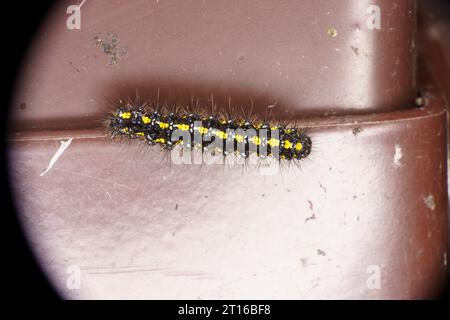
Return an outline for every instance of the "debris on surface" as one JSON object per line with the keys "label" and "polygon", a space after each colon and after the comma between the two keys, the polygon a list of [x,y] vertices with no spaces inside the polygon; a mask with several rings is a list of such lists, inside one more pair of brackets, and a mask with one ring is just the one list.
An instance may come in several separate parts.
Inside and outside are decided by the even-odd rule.
{"label": "debris on surface", "polygon": [[61,141],[61,144],[59,148],[50,160],[48,165],[44,172],[43,172],[39,175],[42,176],[46,174],[54,165],[59,158],[63,153],[69,146],[73,139],[73,138],[68,139],[70,140],[65,141]]}
{"label": "debris on surface", "polygon": [[327,34],[332,37],[337,37],[338,33],[338,32],[335,28],[331,27],[329,29],[328,27]]}
{"label": "debris on surface", "polygon": [[109,58],[109,65],[116,65],[120,62],[122,58],[128,54],[128,48],[123,46],[119,46],[119,40],[117,36],[113,32],[109,32],[105,34],[99,34],[95,35],[94,39],[97,45],[101,46],[104,52]]}
{"label": "debris on surface", "polygon": [[435,203],[433,195],[429,195],[426,197],[423,196],[422,198],[426,206],[433,211],[434,211],[436,206]]}
{"label": "debris on surface", "polygon": [[394,165],[399,167],[402,166],[401,160],[403,156],[403,154],[402,147],[398,144],[396,144],[395,147],[394,160],[393,158]]}

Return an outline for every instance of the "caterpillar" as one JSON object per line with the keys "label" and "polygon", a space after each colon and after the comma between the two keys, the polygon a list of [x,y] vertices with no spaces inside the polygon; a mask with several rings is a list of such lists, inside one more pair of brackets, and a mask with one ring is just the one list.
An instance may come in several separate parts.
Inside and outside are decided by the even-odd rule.
{"label": "caterpillar", "polygon": [[158,145],[167,150],[172,150],[177,146],[190,150],[211,151],[216,154],[227,156],[231,154],[245,158],[255,155],[260,159],[269,158],[280,160],[302,160],[310,155],[312,148],[312,141],[302,128],[285,124],[278,124],[269,118],[259,119],[249,116],[234,116],[232,112],[215,113],[214,108],[209,112],[197,105],[192,108],[184,108],[177,105],[165,104],[142,104],[119,100],[114,110],[107,119],[105,125],[111,137],[127,137],[131,139],[140,139],[151,145]]}

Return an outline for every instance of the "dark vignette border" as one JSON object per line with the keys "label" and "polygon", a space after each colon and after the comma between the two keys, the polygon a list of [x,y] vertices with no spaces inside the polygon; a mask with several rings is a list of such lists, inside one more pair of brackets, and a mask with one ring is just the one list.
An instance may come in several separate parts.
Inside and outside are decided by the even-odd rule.
{"label": "dark vignette border", "polygon": [[3,255],[3,291],[9,299],[22,299],[30,301],[37,299],[56,299],[58,296],[35,259],[31,249],[22,231],[22,227],[14,208],[14,204],[11,192],[7,162],[6,148],[7,148],[6,138],[8,127],[8,114],[15,85],[18,79],[21,66],[33,41],[48,13],[56,1],[48,0],[40,0],[38,1],[9,1],[2,10],[1,27],[0,31],[2,46],[2,68],[1,99],[4,103],[0,126],[1,167],[1,179],[0,200],[2,207],[1,221],[3,228],[3,246],[6,250],[6,255]]}

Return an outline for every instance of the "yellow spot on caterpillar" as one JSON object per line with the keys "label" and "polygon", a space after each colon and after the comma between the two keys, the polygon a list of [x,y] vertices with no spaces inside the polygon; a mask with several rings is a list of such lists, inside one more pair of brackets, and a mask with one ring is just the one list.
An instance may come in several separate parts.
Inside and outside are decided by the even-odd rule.
{"label": "yellow spot on caterpillar", "polygon": [[130,119],[131,117],[131,112],[123,112],[119,114],[119,117],[123,119]]}
{"label": "yellow spot on caterpillar", "polygon": [[216,132],[216,136],[221,139],[223,139],[223,140],[227,138],[227,134],[224,132],[219,130],[219,131]]}
{"label": "yellow spot on caterpillar", "polygon": [[129,128],[126,127],[121,130],[121,131],[127,134],[129,133]]}
{"label": "yellow spot on caterpillar", "polygon": [[163,138],[157,138],[159,139],[155,139],[154,142],[157,143],[165,143],[166,140]]}
{"label": "yellow spot on caterpillar", "polygon": [[272,125],[271,130],[278,130],[278,127],[277,126],[273,126]]}
{"label": "yellow spot on caterpillar", "polygon": [[279,146],[280,142],[278,139],[272,138],[268,141],[268,144],[272,147],[274,147]]}
{"label": "yellow spot on caterpillar", "polygon": [[301,151],[303,148],[303,146],[301,142],[297,142],[295,146],[296,151]]}
{"label": "yellow spot on caterpillar", "polygon": [[189,129],[189,125],[187,124],[178,124],[174,126],[183,131],[188,131]]}
{"label": "yellow spot on caterpillar", "polygon": [[169,127],[169,123],[159,122],[158,123],[159,127],[162,129],[167,129]]}
{"label": "yellow spot on caterpillar", "polygon": [[151,121],[150,117],[144,116],[141,118],[143,123],[146,124],[150,123]]}
{"label": "yellow spot on caterpillar", "polygon": [[134,135],[139,136],[144,136],[144,132],[138,132]]}
{"label": "yellow spot on caterpillar", "polygon": [[289,140],[285,140],[283,141],[284,145],[284,148],[287,149],[293,148],[291,147],[293,146],[292,142],[289,141]]}
{"label": "yellow spot on caterpillar", "polygon": [[243,142],[244,140],[244,136],[242,135],[235,135],[235,140],[239,143]]}
{"label": "yellow spot on caterpillar", "polygon": [[206,134],[208,132],[208,128],[204,127],[200,127],[199,130],[200,133],[202,134]]}
{"label": "yellow spot on caterpillar", "polygon": [[258,136],[253,136],[250,140],[252,143],[256,145],[260,145],[261,143],[261,138],[257,137]]}

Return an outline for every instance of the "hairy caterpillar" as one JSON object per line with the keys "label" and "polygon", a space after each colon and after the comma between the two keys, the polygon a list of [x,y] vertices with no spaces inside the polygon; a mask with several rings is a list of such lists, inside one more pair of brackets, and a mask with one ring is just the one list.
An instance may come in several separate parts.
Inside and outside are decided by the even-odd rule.
{"label": "hairy caterpillar", "polygon": [[289,127],[283,124],[278,124],[268,118],[258,119],[256,117],[234,116],[233,112],[219,113],[214,112],[214,105],[210,112],[200,108],[198,104],[191,108],[185,108],[175,105],[166,104],[162,105],[158,103],[153,105],[136,103],[120,100],[115,109],[106,121],[106,127],[113,138],[119,136],[146,141],[150,145],[159,145],[166,150],[172,150],[177,146],[190,150],[212,151],[216,154],[227,156],[231,154],[245,158],[255,155],[259,158],[264,158],[292,160],[300,160],[308,157],[312,149],[312,140],[302,129],[295,126]]}

